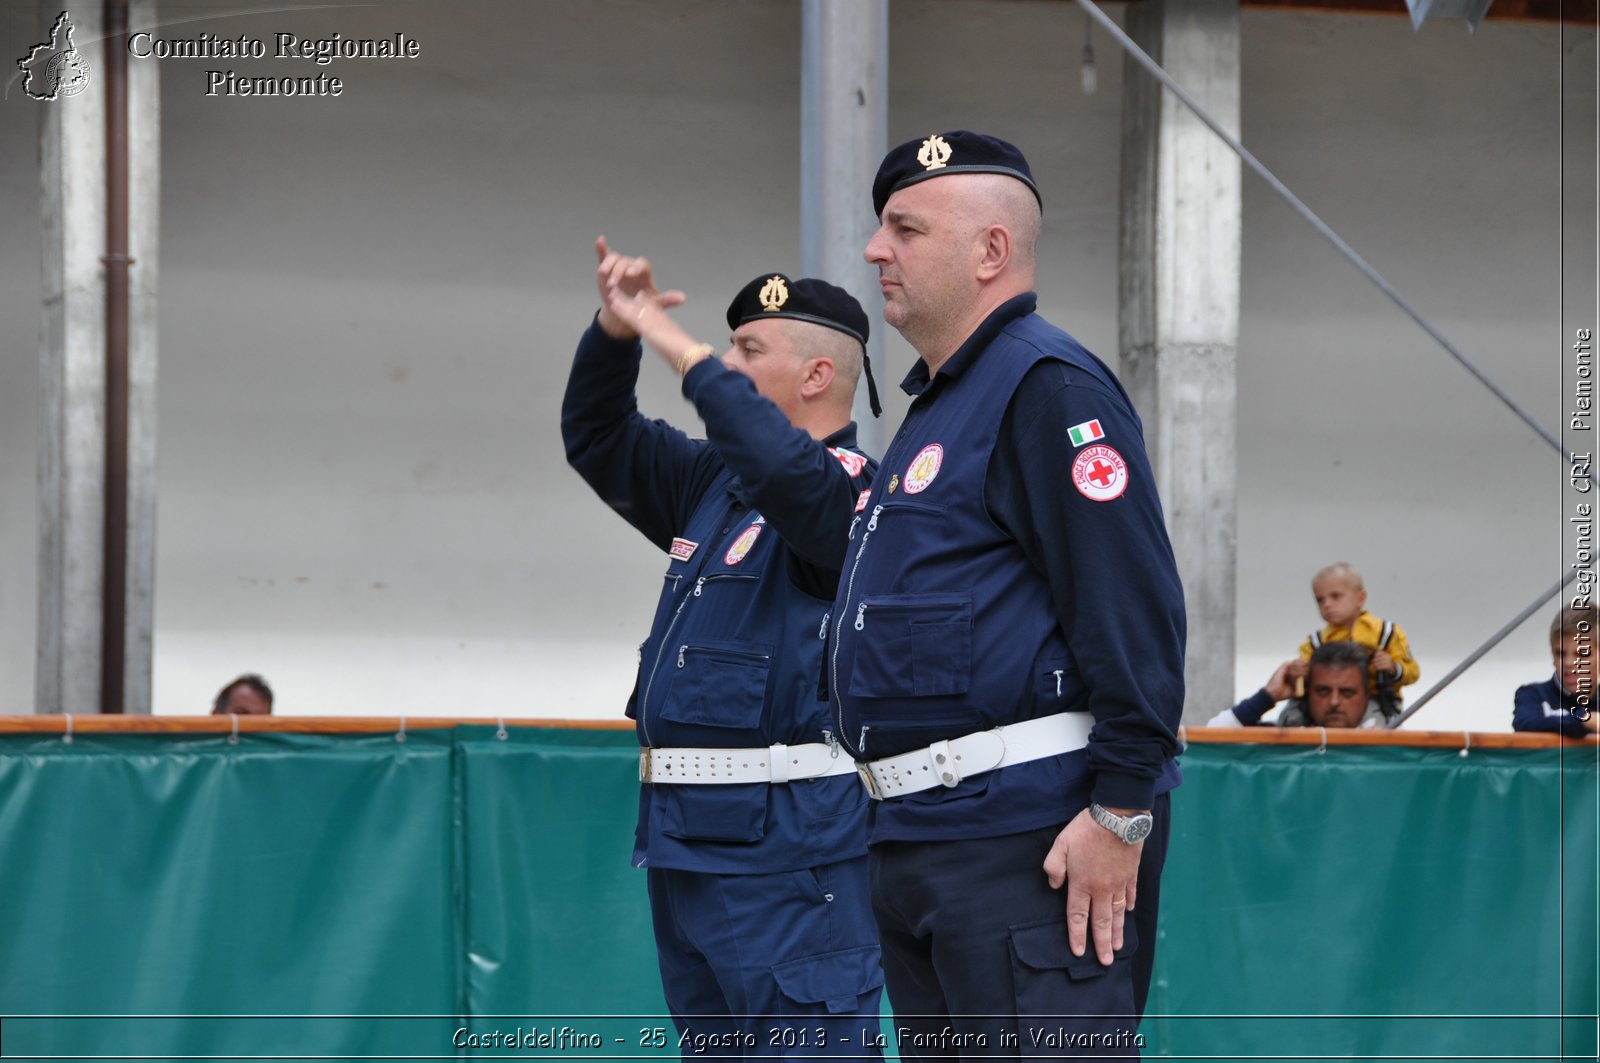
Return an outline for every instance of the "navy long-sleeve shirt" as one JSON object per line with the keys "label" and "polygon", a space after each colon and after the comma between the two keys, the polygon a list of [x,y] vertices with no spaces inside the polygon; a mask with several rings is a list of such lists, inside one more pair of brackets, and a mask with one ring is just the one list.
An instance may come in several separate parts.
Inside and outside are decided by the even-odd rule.
{"label": "navy long-sleeve shirt", "polygon": [[[1073,366],[1049,360],[1036,365],[1021,381],[1002,424],[986,480],[986,502],[997,523],[1009,530],[1049,584],[1060,622],[1089,688],[1089,707],[1097,719],[1088,759],[1096,774],[1093,799],[1108,807],[1148,808],[1165,765],[1177,754],[1176,728],[1182,714],[1183,600],[1159,512],[1090,503],[1068,485],[1064,467],[1056,483],[1043,473],[1045,455],[1071,455],[1075,448],[1068,429],[1096,418],[1110,438],[1138,438],[1139,424],[1120,412],[1132,408],[1124,393]],[[1151,475],[1140,454],[1136,475]],[[1033,309],[1031,295],[1015,316]]]}
{"label": "navy long-sleeve shirt", "polygon": [[1548,680],[1519,687],[1514,694],[1513,730],[1518,731],[1543,732],[1557,732],[1570,737],[1583,737],[1588,733],[1581,718],[1573,713],[1579,709],[1576,698],[1561,688],[1557,676]]}

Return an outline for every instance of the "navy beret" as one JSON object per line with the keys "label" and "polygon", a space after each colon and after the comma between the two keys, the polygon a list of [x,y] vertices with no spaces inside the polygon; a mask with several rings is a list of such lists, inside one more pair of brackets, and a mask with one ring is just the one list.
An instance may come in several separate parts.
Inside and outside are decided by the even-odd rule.
{"label": "navy beret", "polygon": [[869,358],[865,352],[869,330],[868,318],[858,301],[845,290],[821,280],[810,278],[791,280],[781,273],[761,274],[742,288],[729,305],[726,316],[729,327],[735,329],[748,321],[766,318],[784,318],[809,322],[837,330],[857,340],[863,346],[863,369],[867,382],[870,408],[875,417],[881,414],[881,407]]}
{"label": "navy beret", "polygon": [[760,275],[744,286],[729,305],[726,317],[729,327],[735,329],[746,322],[763,318],[784,318],[810,322],[837,330],[851,336],[865,347],[869,332],[868,318],[858,301],[843,289],[818,279],[807,278],[792,280],[779,272]]}
{"label": "navy beret", "polygon": [[1042,205],[1042,201],[1025,157],[1014,145],[994,137],[958,130],[906,142],[888,152],[878,170],[872,189],[875,215],[880,217],[889,198],[900,189],[930,178],[961,173],[991,173],[1009,176],[1025,183]]}

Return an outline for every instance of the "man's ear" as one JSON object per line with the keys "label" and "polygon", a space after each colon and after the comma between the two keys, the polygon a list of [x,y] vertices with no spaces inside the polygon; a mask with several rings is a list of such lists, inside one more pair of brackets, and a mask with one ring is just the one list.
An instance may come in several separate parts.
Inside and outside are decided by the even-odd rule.
{"label": "man's ear", "polygon": [[812,359],[808,364],[801,382],[801,396],[809,401],[827,392],[835,378],[835,367],[832,359],[824,356]]}
{"label": "man's ear", "polygon": [[979,233],[977,239],[977,249],[978,253],[977,270],[978,279],[987,281],[1001,274],[1006,268],[1015,249],[1012,235],[1004,226],[997,223],[989,226]]}

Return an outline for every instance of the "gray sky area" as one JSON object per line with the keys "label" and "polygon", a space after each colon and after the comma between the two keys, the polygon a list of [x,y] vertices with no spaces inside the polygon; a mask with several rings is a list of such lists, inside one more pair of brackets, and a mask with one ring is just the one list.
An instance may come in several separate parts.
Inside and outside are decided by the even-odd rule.
{"label": "gray sky area", "polygon": [[[568,358],[594,307],[592,239],[655,258],[664,282],[691,295],[679,318],[700,338],[722,343],[727,298],[760,271],[799,272],[799,0],[547,0],[538,4],[471,2],[314,8],[166,4],[167,35],[412,36],[421,46],[414,61],[163,60],[159,534],[154,694],[158,713],[199,713],[233,674],[259,670],[278,688],[281,713],[619,716],[666,561],[595,499],[564,463],[556,422]],[[1245,175],[1239,389],[1238,692],[1252,692],[1319,622],[1308,584],[1316,568],[1345,559],[1365,572],[1372,610],[1407,629],[1427,687],[1561,574],[1568,545],[1566,461],[1506,411],[1255,178]],[[1244,142],[1552,432],[1566,423],[1573,330],[1595,326],[1595,33],[1551,24],[1440,22],[1415,33],[1405,18],[1245,10],[1242,20]],[[1080,89],[1084,15],[1069,3],[892,0],[889,141],[970,127],[1013,139],[1029,155],[1047,207],[1039,273],[1041,311],[1115,365],[1121,62],[1112,41],[1095,32],[1099,91]],[[0,103],[0,714],[32,711],[36,594],[40,235],[37,133],[41,106],[13,88]],[[1552,604],[1417,718],[1421,727],[1508,730],[1512,689],[1551,671],[1544,633]],[[340,98],[208,98],[206,70],[224,66],[250,76],[338,74]],[[664,367],[647,361],[640,399],[647,411],[693,428],[693,416]],[[0,0],[7,62],[46,29],[33,3]],[[883,380],[892,426],[905,407],[896,385],[914,355],[892,335]]]}

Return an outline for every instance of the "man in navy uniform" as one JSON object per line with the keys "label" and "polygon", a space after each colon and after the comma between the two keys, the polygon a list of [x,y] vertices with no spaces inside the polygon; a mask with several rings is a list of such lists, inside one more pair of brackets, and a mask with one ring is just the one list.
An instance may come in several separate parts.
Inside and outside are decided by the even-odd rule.
{"label": "man in navy uniform", "polygon": [[[568,460],[605,502],[668,556],[666,579],[627,714],[638,722],[642,780],[634,864],[646,868],[665,997],[679,1031],[684,1056],[880,1055],[862,1044],[860,1031],[876,1027],[883,978],[870,906],[865,834],[866,797],[850,757],[840,749],[818,688],[827,617],[847,545],[846,531],[876,465],[855,448],[852,400],[864,362],[868,320],[854,297],[827,282],[765,273],[741,289],[726,312],[733,343],[720,360],[672,321],[666,309],[684,300],[681,292],[657,292],[648,261],[611,253],[602,237],[597,244],[602,309],[578,346],[564,400],[562,426]],[[641,358],[641,335],[683,379],[683,391],[705,423],[706,441],[640,415],[633,395]]]}
{"label": "man in navy uniform", "polygon": [[1042,202],[1025,159],[1012,144],[969,132],[951,132],[898,146],[884,158],[872,191],[880,224],[865,253],[879,269],[885,317],[921,355],[901,386],[914,398],[855,523],[831,626],[827,679],[842,740],[862,765],[874,799],[870,829],[874,898],[889,992],[907,1057],[1020,1052],[1079,1034],[1074,1047],[1132,1054],[1150,975],[1160,868],[1165,855],[1183,692],[1184,604],[1137,416],[1116,377],[1080,344],[1036,314],[1032,278]]}

